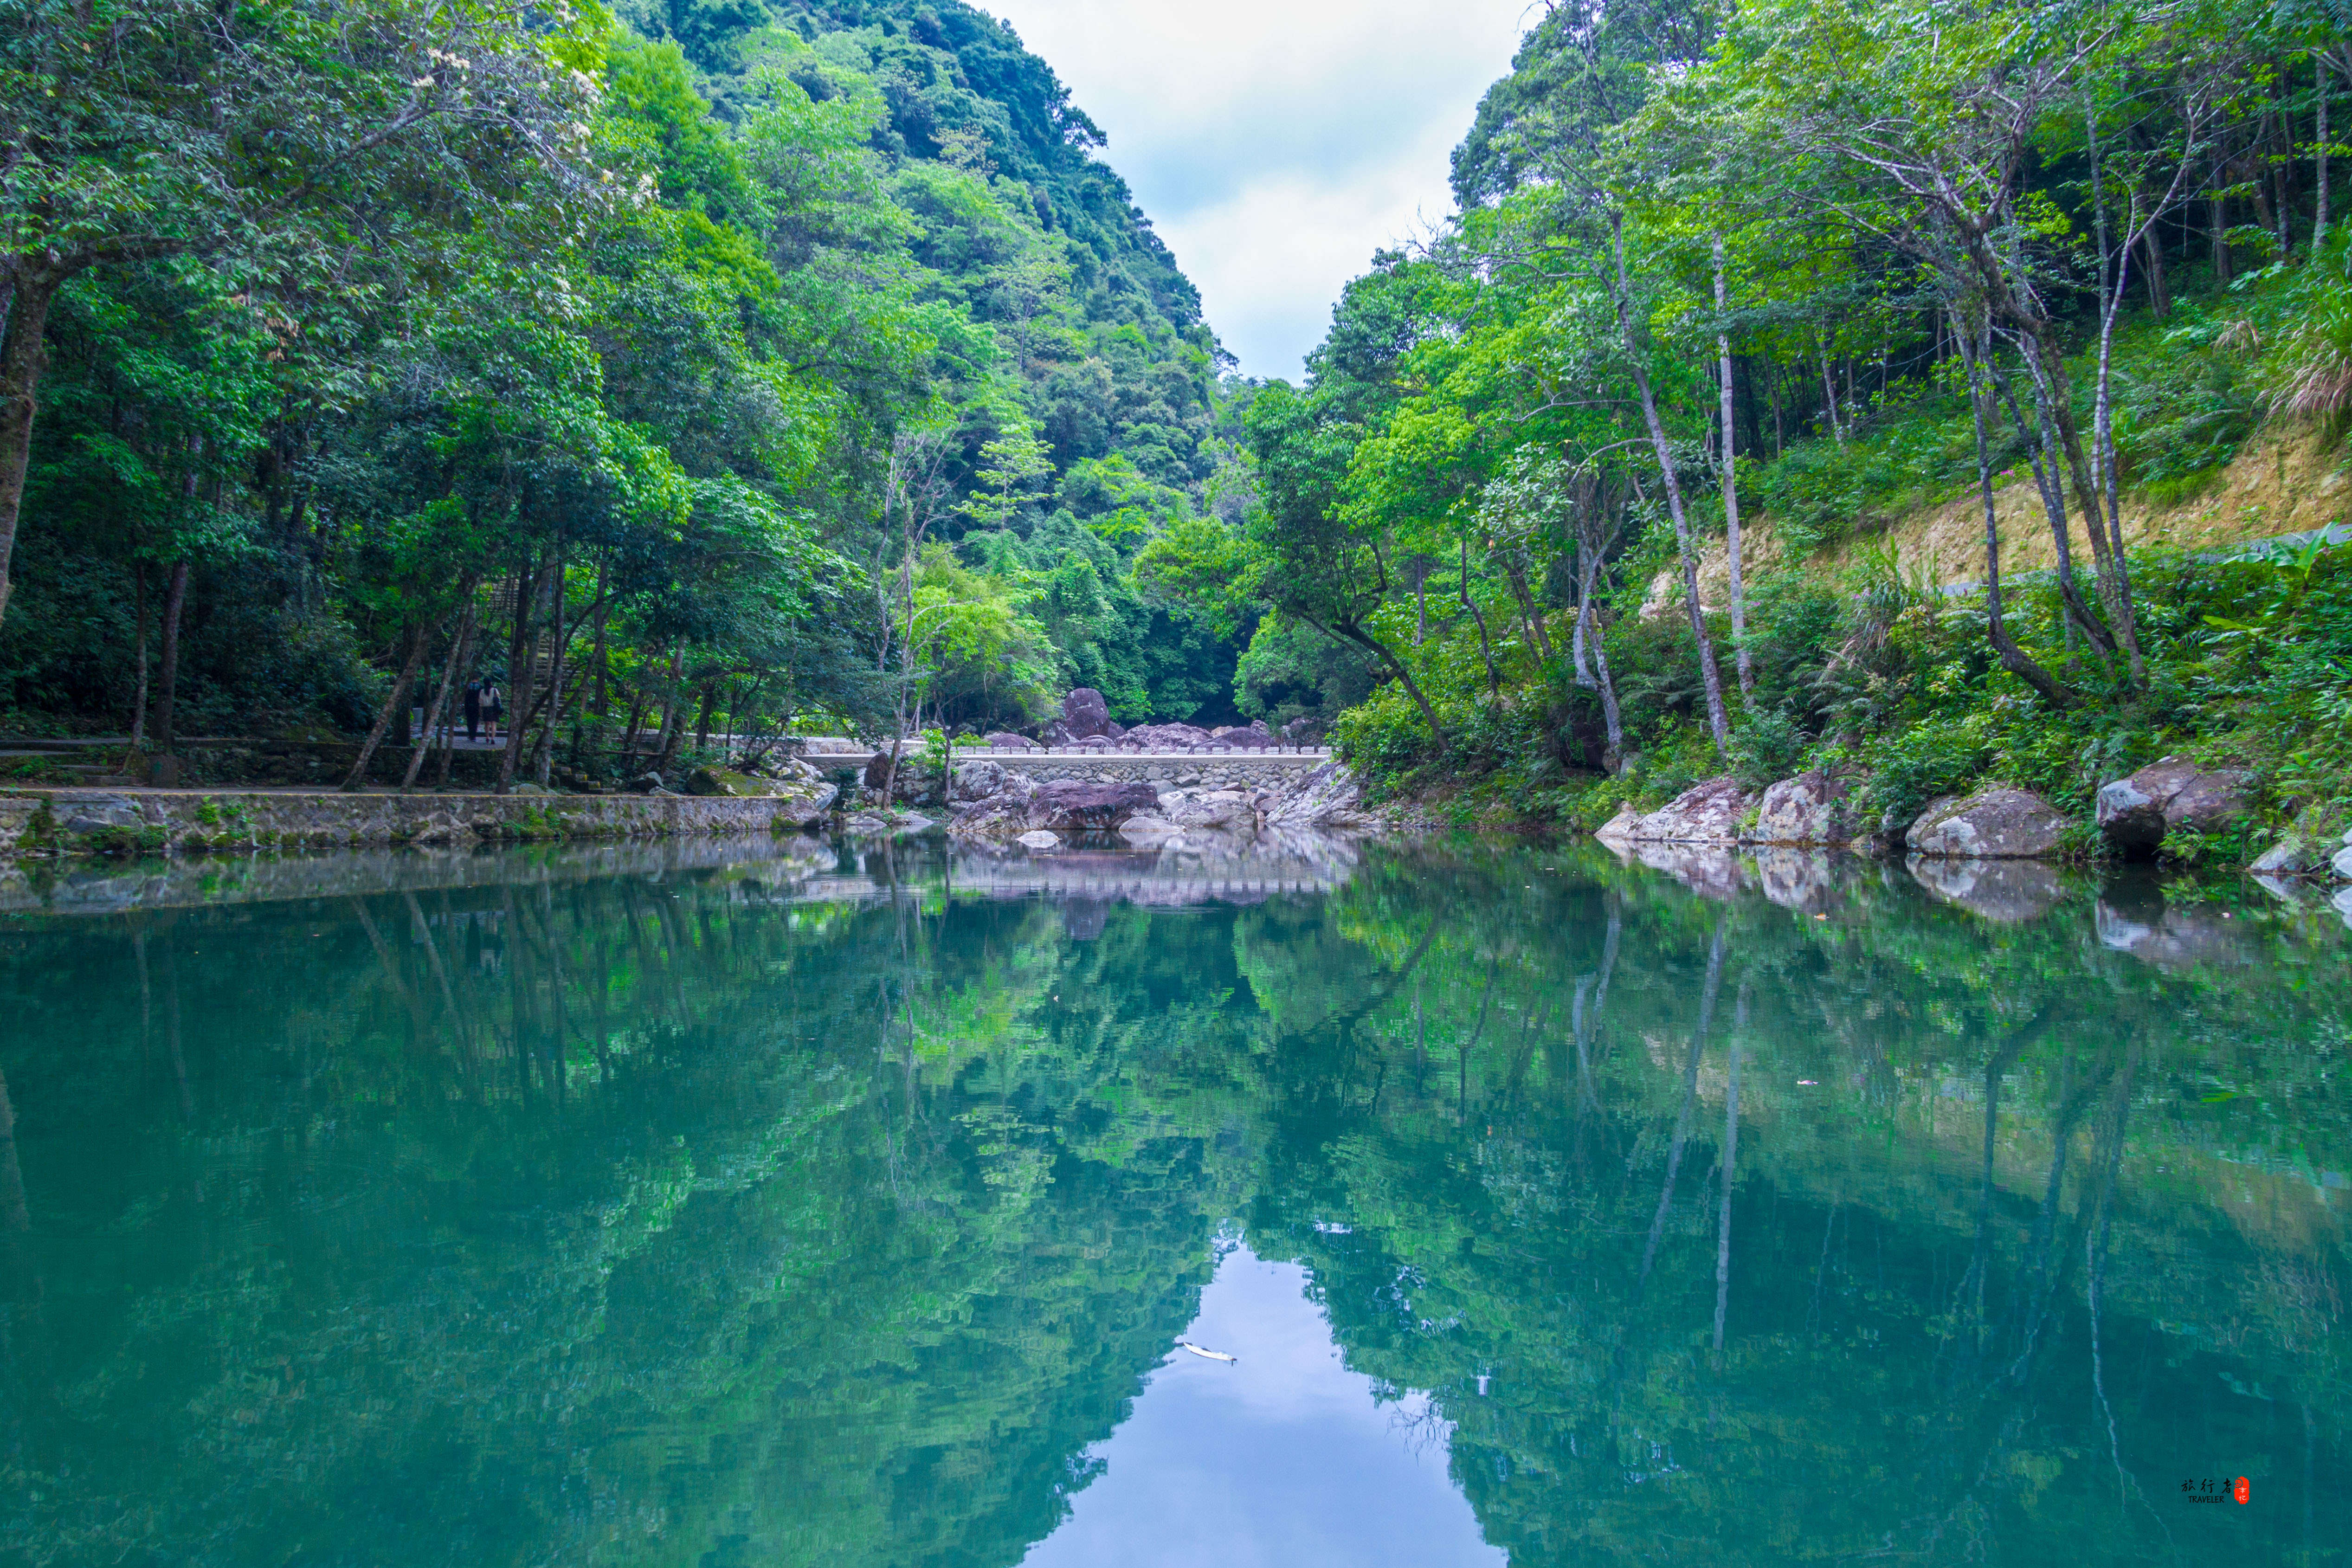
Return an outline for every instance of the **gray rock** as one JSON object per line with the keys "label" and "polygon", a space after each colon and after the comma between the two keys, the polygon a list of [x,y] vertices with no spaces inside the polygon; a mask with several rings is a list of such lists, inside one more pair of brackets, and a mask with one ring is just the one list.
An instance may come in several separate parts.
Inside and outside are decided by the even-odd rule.
{"label": "gray rock", "polygon": [[2049,912],[2063,895],[2063,885],[2054,868],[2038,861],[2019,859],[1926,858],[1913,861],[1908,868],[1916,879],[1937,898],[1999,923],[2015,923],[2038,919]]}
{"label": "gray rock", "polygon": [[1070,691],[1064,699],[1062,719],[1069,740],[1080,740],[1113,734],[1107,702],[1101,692],[1094,689],[1079,688]]}
{"label": "gray rock", "polygon": [[982,743],[991,749],[1018,751],[1034,751],[1040,749],[1036,742],[1024,735],[1003,731],[992,731],[982,737]]}
{"label": "gray rock", "polygon": [[2030,792],[1996,787],[1964,797],[1944,797],[1930,803],[1913,824],[1907,835],[1908,850],[1915,858],[1967,859],[2040,858],[2057,852],[2065,819],[2053,806]]}
{"label": "gray rock", "polygon": [[982,801],[1002,794],[1006,788],[1009,773],[1000,763],[983,759],[963,763],[955,768],[951,776],[949,793],[950,803]]}
{"label": "gray rock", "polygon": [[1157,790],[1144,783],[1102,784],[1073,780],[1055,780],[1040,787],[1033,807],[1033,816],[1043,813],[1043,826],[1066,831],[1108,830],[1140,812],[1156,812],[1159,805]]}
{"label": "gray rock", "polygon": [[528,797],[551,795],[553,792],[534,783],[526,782],[510,785],[509,791],[510,795]]}
{"label": "gray rock", "polygon": [[2109,843],[2126,851],[2153,851],[2171,830],[2219,831],[2243,818],[2251,809],[2252,775],[2237,770],[2207,770],[2184,756],[2168,757],[2101,787],[2096,797],[2097,822]]}
{"label": "gray rock", "polygon": [[1599,841],[1612,847],[1622,848],[1631,846],[1635,840],[1635,835],[1645,815],[1629,802],[1620,805],[1617,814],[1595,831],[1594,836]]}
{"label": "gray rock", "polygon": [[2331,868],[2338,879],[2352,879],[2352,845],[2348,845],[2332,857]]}
{"label": "gray rock", "polygon": [[2248,872],[2262,878],[2310,875],[2319,871],[2327,864],[2324,849],[2290,828],[2279,840],[2250,864]]}
{"label": "gray rock", "polygon": [[136,804],[127,797],[106,795],[76,796],[60,795],[54,799],[62,829],[70,834],[89,834],[112,829],[146,826],[146,818]]}
{"label": "gray rock", "polygon": [[1129,818],[1117,829],[1119,836],[1129,843],[1141,847],[1151,847],[1181,835],[1182,829],[1174,822],[1163,816],[1150,813],[1141,813]]}
{"label": "gray rock", "polygon": [[1754,826],[1741,837],[1744,842],[1769,845],[1801,846],[1843,845],[1851,841],[1858,832],[1850,804],[1851,788],[1845,779],[1813,769],[1770,785],[1762,795]]}
{"label": "gray rock", "polygon": [[636,793],[650,794],[662,791],[664,786],[663,776],[657,772],[648,771],[630,782],[628,787]]}
{"label": "gray rock", "polygon": [[1262,808],[1267,826],[1292,829],[1312,827],[1345,829],[1367,827],[1373,819],[1362,810],[1361,785],[1346,765],[1332,762],[1310,770],[1282,788]]}
{"label": "gray rock", "polygon": [[2333,906],[2343,918],[2347,927],[2352,927],[2352,887],[2337,891],[2331,901]]}
{"label": "gray rock", "polygon": [[1729,777],[1719,777],[1694,786],[1657,811],[1645,817],[1632,830],[1634,840],[1730,845],[1738,842],[1741,821],[1756,802],[1756,796]]}
{"label": "gray rock", "polygon": [[1042,829],[1023,833],[1016,841],[1032,851],[1041,851],[1057,848],[1061,843],[1060,837],[1053,832]]}

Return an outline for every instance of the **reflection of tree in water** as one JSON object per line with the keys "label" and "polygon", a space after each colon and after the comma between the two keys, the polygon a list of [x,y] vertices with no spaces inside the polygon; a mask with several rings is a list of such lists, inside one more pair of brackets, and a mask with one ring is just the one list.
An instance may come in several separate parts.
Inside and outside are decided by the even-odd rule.
{"label": "reflection of tree in water", "polygon": [[2352,1005],[2336,950],[2279,933],[2264,965],[2165,972],[2083,942],[2080,909],[2010,933],[1872,879],[1811,900],[1802,917],[1754,900],[1705,900],[1636,870],[1507,850],[1373,859],[1333,895],[1178,911],[952,895],[936,865],[889,850],[861,869],[885,902],[807,903],[725,873],[454,889],[0,928],[0,1064],[18,1128],[26,1225],[6,1231],[5,1466],[9,1529],[33,1560],[313,1558],[1004,1563],[1042,1533],[1198,1297],[1219,1217],[1244,1213],[1258,1253],[1306,1261],[1347,1352],[1423,1439],[1441,1436],[1489,1535],[1527,1563],[1582,1557],[2197,1553],[2220,1520],[2168,1508],[2168,1488],[2238,1453],[2285,1455],[2267,1529],[2318,1563],[2352,1531],[2326,1480],[2344,1447],[2343,1230],[2304,1176],[2352,1163],[2335,1059]]}
{"label": "reflection of tree in water", "polygon": [[[2338,1484],[2345,1346],[2341,1316],[2315,1281],[2345,1277],[2344,1229],[2314,1178],[2352,1152],[2329,1058],[2343,1046],[2341,946],[2276,931],[2277,963],[2168,973],[2084,942],[2081,905],[2038,930],[2002,933],[1875,881],[1846,888],[1822,923],[1757,901],[1704,902],[1607,865],[1531,879],[1524,855],[1477,852],[1413,865],[1411,883],[1367,873],[1320,908],[1315,931],[1244,929],[1245,969],[1292,1030],[1251,1221],[1255,1247],[1308,1263],[1353,1363],[1392,1390],[1430,1389],[1452,1432],[1454,1475],[1515,1561],[2079,1554],[2103,1560],[2244,1551],[2248,1518],[2208,1519],[2176,1504],[2178,1477],[2276,1456],[2275,1510],[2251,1527],[2314,1561],[2338,1561],[2352,1524]],[[1398,1005],[1318,1029],[1330,997],[1374,984],[1406,955],[1433,904],[1448,917]],[[1515,1032],[1564,995],[1569,1017],[1528,1064]],[[1739,1002],[1727,1037],[1710,999],[1736,979]],[[1710,1136],[1694,1104],[1733,1116]]]}

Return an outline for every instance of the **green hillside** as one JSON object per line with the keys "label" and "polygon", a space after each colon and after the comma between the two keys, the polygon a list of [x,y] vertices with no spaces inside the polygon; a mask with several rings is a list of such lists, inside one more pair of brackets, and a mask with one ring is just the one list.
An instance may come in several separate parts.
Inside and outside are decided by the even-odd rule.
{"label": "green hillside", "polygon": [[[189,166],[224,188],[301,213],[285,230],[202,233],[198,197],[166,213],[194,237],[167,258],[96,246],[56,293],[1,623],[0,731],[129,732],[169,752],[176,736],[318,724],[364,732],[383,709],[425,705],[450,671],[500,683],[533,720],[506,772],[548,778],[555,754],[593,779],[610,748],[632,734],[676,762],[712,731],[761,732],[797,720],[881,734],[902,725],[1020,725],[1046,711],[1071,685],[1099,687],[1126,721],[1232,717],[1234,629],[1140,586],[1130,562],[1164,528],[1241,489],[1233,432],[1216,416],[1222,355],[1195,291],[1104,157],[1102,133],[1004,26],[976,10],[880,5],[773,12],[760,5],[624,5],[578,14],[560,34],[518,9],[443,36],[417,23],[395,45],[350,58],[282,38],[285,119],[371,82],[452,80],[430,127],[385,129],[457,155],[468,81],[499,74],[525,107],[507,114],[544,148],[496,205],[443,199],[488,195],[467,154],[407,182],[381,168],[330,200],[215,139],[169,93],[163,54],[214,43],[191,14],[160,16],[160,54],[117,75],[125,110],[190,115]],[[363,107],[338,101],[320,135],[352,135],[354,167],[378,157]],[[336,262],[355,232],[392,237],[366,276]],[[126,233],[152,213],[102,215]]]}

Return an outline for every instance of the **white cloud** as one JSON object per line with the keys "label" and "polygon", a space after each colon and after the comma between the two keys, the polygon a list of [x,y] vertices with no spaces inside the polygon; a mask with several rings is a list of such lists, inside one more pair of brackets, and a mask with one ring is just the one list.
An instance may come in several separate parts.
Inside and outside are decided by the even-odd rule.
{"label": "white cloud", "polygon": [[1339,291],[1379,247],[1400,241],[1450,211],[1448,153],[1468,130],[1479,96],[1505,70],[1531,9],[1527,0],[1458,0],[1444,5],[1402,0],[1199,0],[1182,6],[1133,0],[980,0],[1048,62],[1110,139],[1107,155],[1202,291],[1209,321],[1248,374],[1297,376],[1301,356],[1321,338]]}

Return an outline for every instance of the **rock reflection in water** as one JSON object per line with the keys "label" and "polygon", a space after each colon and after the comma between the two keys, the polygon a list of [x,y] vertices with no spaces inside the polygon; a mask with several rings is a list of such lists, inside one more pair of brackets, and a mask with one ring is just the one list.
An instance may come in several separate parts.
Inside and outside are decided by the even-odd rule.
{"label": "rock reflection in water", "polygon": [[1993,921],[2013,923],[2038,920],[2051,912],[2065,893],[2065,885],[2058,870],[2042,862],[2024,859],[1969,859],[1918,858],[1910,860],[1908,868],[1920,884],[1939,898]]}

